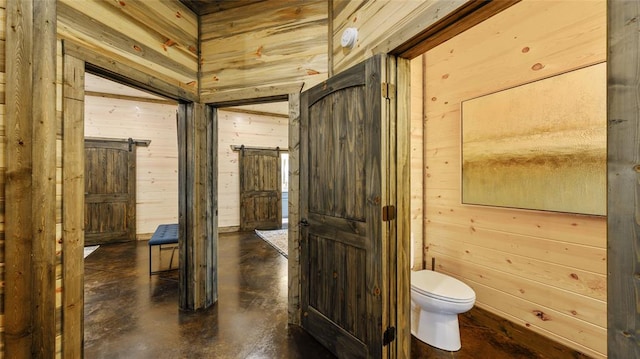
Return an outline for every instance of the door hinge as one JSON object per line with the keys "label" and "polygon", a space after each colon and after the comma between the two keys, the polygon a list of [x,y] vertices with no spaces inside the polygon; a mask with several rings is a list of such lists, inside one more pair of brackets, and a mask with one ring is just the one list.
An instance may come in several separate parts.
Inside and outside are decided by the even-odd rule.
{"label": "door hinge", "polygon": [[395,98],[395,94],[396,88],[395,90],[395,85],[384,82],[383,82],[381,87],[382,91],[382,97],[386,99],[391,99]]}
{"label": "door hinge", "polygon": [[394,327],[388,327],[385,331],[383,335],[383,346],[389,345],[392,342],[396,339],[396,328]]}
{"label": "door hinge", "polygon": [[391,205],[387,205],[389,206],[384,206],[382,209],[382,216],[383,221],[390,221],[395,219],[396,217],[396,210],[395,206]]}

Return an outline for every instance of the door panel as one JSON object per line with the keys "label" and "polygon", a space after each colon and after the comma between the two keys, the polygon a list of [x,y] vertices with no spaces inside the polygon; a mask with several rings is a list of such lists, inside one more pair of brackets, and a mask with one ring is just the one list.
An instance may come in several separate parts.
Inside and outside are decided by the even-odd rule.
{"label": "door panel", "polygon": [[381,87],[386,61],[384,56],[377,56],[350,69],[303,93],[301,99],[300,173],[301,197],[301,298],[303,327],[338,356],[344,358],[381,358],[389,349],[382,342],[383,332],[393,321],[389,314],[389,303],[395,303],[395,291],[391,291],[387,254],[389,250],[388,237],[390,222],[382,222],[382,207],[388,203],[385,175],[389,166],[387,142],[382,135],[387,128],[388,114],[384,109]]}
{"label": "door panel", "polygon": [[242,148],[240,154],[240,226],[240,230],[267,229],[277,229],[282,227],[280,164],[279,150],[247,149]]}
{"label": "door panel", "polygon": [[86,139],[85,145],[85,244],[90,245],[135,240],[135,145],[119,140],[100,140]]}

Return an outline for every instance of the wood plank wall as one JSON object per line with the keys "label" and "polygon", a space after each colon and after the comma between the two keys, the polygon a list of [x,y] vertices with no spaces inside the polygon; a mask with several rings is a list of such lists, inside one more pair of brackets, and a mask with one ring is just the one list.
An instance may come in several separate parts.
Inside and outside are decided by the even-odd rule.
{"label": "wood plank wall", "polygon": [[327,42],[328,36],[327,19],[328,7],[326,1],[300,1],[274,0],[249,5],[207,15],[201,18],[201,49],[202,57],[201,90],[202,102],[220,102],[247,98],[266,97],[286,94],[298,91],[303,87],[308,88],[327,78]]}
{"label": "wood plank wall", "polygon": [[58,4],[58,37],[87,48],[102,56],[183,89],[195,95],[198,91],[197,79],[198,75],[198,20],[196,15],[179,1],[139,0],[105,1],[93,0],[60,0]]}
{"label": "wood plank wall", "polygon": [[[6,0],[0,0],[0,189],[0,227],[0,307],[4,309],[5,296],[5,234],[4,230],[5,224],[5,178],[7,166],[6,161],[6,133],[5,110],[5,50],[6,28]],[[4,317],[4,310],[0,314],[0,356],[3,356],[5,339]]]}
{"label": "wood plank wall", "polygon": [[85,96],[85,137],[130,138],[151,141],[149,147],[137,147],[136,218],[137,239],[149,239],[159,224],[178,223],[178,157],[176,116],[177,104],[163,103],[144,99],[132,100],[98,96]]}
{"label": "wood plank wall", "polygon": [[[344,70],[380,52],[386,53],[408,40],[421,31],[467,2],[466,0],[442,1],[437,0],[417,1],[388,1],[366,0],[359,1],[345,0],[332,0],[330,3],[332,16],[330,26],[332,38],[330,40],[330,75]],[[355,27],[358,31],[358,39],[354,49],[345,49],[341,47],[341,36],[347,27]]]}
{"label": "wood plank wall", "polygon": [[527,0],[512,7],[426,53],[425,92],[426,121],[425,134],[425,235],[428,252],[427,264],[435,257],[436,269],[459,278],[476,290],[478,306],[524,327],[593,357],[604,358],[607,352],[607,276],[606,221],[604,217],[462,205],[460,195],[461,101],[606,61],[606,1],[564,2],[543,2]]}
{"label": "wood plank wall", "polygon": [[231,150],[231,146],[238,145],[265,147],[279,147],[284,150],[288,149],[288,131],[289,121],[288,117],[270,115],[266,113],[260,114],[259,112],[251,113],[236,111],[226,111],[221,108],[218,112],[218,131],[219,135],[218,152],[219,165],[218,172],[219,182],[218,186],[219,210],[219,226],[224,229],[238,227],[240,223],[239,180],[239,152]]}

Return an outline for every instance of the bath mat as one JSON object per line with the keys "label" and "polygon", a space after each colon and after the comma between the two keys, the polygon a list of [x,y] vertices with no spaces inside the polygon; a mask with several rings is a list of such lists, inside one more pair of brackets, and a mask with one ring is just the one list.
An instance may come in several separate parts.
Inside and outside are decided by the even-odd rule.
{"label": "bath mat", "polygon": [[88,246],[84,247],[84,258],[85,258],[95,251],[97,248],[98,250],[99,245],[95,245],[93,246]]}
{"label": "bath mat", "polygon": [[256,228],[255,233],[276,249],[279,253],[286,257],[288,256],[288,229],[270,230],[257,230]]}

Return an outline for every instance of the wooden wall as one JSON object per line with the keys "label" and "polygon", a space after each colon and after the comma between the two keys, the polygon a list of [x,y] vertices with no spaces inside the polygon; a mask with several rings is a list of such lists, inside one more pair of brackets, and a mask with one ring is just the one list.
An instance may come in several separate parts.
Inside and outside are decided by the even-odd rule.
{"label": "wooden wall", "polygon": [[[345,0],[331,0],[330,5],[331,22],[330,27],[331,34],[330,45],[330,74],[342,71],[368,58],[377,53],[388,53],[449,13],[454,11],[467,2],[467,0],[441,1],[437,0],[415,1],[390,1],[368,0],[357,1]],[[345,49],[341,47],[341,38],[344,30],[349,27],[355,27],[358,31],[357,43],[353,49]]]}
{"label": "wooden wall", "polygon": [[218,197],[219,227],[224,230],[235,229],[240,225],[239,180],[239,152],[231,150],[231,146],[236,145],[267,147],[279,147],[283,149],[288,149],[288,116],[280,115],[261,114],[253,111],[236,111],[232,110],[219,109],[218,114],[218,137],[218,164]]}
{"label": "wooden wall", "polygon": [[137,147],[136,190],[136,228],[139,239],[148,239],[159,224],[178,223],[178,155],[176,117],[177,104],[152,102],[143,98],[135,99],[121,99],[96,95],[85,97],[85,137],[128,138],[151,141],[149,147]]}
{"label": "wooden wall", "polygon": [[[0,0],[0,284],[0,308],[4,308],[5,296],[5,237],[4,233],[5,213],[5,176],[7,167],[6,160],[5,109],[5,55],[6,23],[6,0]],[[0,357],[2,357],[4,352],[4,340],[5,336],[4,331],[4,309],[0,314]]]}
{"label": "wooden wall", "polygon": [[58,4],[58,35],[63,39],[68,40],[92,50],[99,55],[113,60],[125,67],[129,67],[183,89],[195,95],[198,91],[197,81],[198,75],[198,19],[194,13],[178,1],[169,1],[151,0],[147,1],[133,0],[111,1],[87,0],[60,0]]}
{"label": "wooden wall", "polygon": [[326,79],[328,70],[327,66],[328,8],[326,1],[301,1],[273,0],[266,2],[261,2],[208,15],[201,17],[201,51],[202,55],[201,94],[203,102],[216,102],[287,94],[299,91],[303,87],[308,88]]}
{"label": "wooden wall", "polygon": [[[477,306],[593,357],[605,357],[607,352],[607,242],[605,217],[461,205],[461,122],[460,103],[465,100],[605,61],[606,57],[606,1],[563,2],[544,2],[525,0],[426,53],[425,132],[425,236],[428,253],[427,263],[435,257],[436,269],[459,278],[473,287],[477,295]],[[500,126],[499,114],[486,126]],[[579,96],[580,88],[565,97]]]}

